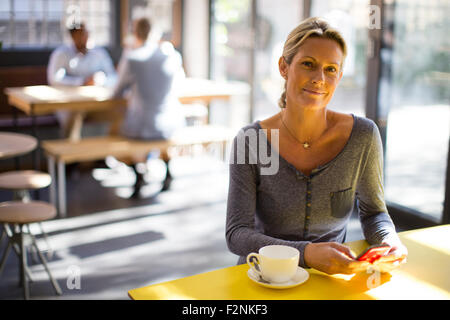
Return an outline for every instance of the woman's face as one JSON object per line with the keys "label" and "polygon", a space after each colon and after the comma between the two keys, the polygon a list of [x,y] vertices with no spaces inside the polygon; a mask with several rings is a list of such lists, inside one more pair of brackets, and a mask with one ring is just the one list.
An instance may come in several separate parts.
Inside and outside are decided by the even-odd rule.
{"label": "woman's face", "polygon": [[299,48],[291,63],[287,64],[283,57],[280,58],[279,63],[280,74],[286,79],[286,92],[287,106],[306,108],[325,108],[332,97],[338,83],[342,76],[342,72],[341,68],[343,61],[343,53],[339,45],[336,41],[330,39],[316,38],[312,37],[307,39]]}

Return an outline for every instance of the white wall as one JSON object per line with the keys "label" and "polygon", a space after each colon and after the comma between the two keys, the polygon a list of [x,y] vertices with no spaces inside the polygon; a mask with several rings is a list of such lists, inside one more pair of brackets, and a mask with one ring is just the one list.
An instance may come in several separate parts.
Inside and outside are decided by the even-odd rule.
{"label": "white wall", "polygon": [[209,43],[209,0],[185,0],[184,3],[183,30],[183,56],[185,69],[187,77],[195,77],[208,78]]}

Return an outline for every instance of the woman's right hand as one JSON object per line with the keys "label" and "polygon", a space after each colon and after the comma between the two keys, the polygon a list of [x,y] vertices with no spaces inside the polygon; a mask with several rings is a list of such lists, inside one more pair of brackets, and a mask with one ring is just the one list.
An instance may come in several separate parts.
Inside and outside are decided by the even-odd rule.
{"label": "woman's right hand", "polygon": [[304,252],[304,258],[306,265],[310,267],[328,274],[352,274],[364,271],[370,266],[370,263],[356,260],[349,247],[339,243],[333,242],[325,242],[321,243],[311,243],[306,246]]}

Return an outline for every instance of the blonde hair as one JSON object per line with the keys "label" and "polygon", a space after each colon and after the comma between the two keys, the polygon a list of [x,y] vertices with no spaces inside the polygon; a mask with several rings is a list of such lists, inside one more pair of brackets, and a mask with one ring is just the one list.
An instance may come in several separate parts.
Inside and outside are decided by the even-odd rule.
{"label": "blonde hair", "polygon": [[[343,59],[341,67],[341,73],[342,71],[343,63],[347,53],[347,46],[340,32],[332,28],[327,22],[320,18],[316,17],[312,17],[303,21],[294,29],[290,32],[284,44],[282,56],[288,65],[291,63],[299,48],[307,38],[313,37],[333,40],[333,41],[337,42],[341,49],[343,54]],[[286,108],[286,81],[284,85],[284,90],[278,102],[280,108]]]}

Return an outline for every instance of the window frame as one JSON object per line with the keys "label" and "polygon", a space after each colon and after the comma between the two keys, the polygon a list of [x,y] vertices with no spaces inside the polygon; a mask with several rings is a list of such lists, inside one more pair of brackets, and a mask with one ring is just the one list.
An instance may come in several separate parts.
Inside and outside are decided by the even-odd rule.
{"label": "window frame", "polygon": [[[383,29],[368,29],[371,54],[367,58],[367,72],[366,87],[372,90],[366,90],[365,105],[366,117],[374,121],[379,128],[385,155],[386,155],[386,132],[387,127],[386,114],[383,114],[379,98],[382,62],[380,52],[382,44]],[[427,227],[450,223],[450,139],[449,142],[449,152],[447,155],[447,160],[444,207],[441,220],[437,221],[426,214],[399,204],[386,201],[386,206],[394,222],[402,222],[413,227]],[[249,121],[252,121],[252,117],[255,111],[254,100],[254,75],[252,73],[250,82],[251,90]],[[383,0],[371,0],[369,5],[375,5],[380,8],[382,21],[384,21],[384,16],[386,13],[386,2]],[[303,0],[303,18],[311,17],[312,0]],[[254,17],[257,13],[257,0],[252,0],[252,23],[253,29],[255,24]],[[209,62],[211,71],[212,56],[214,53],[212,39],[210,38]],[[251,56],[252,62],[251,70],[254,73],[255,48],[253,48],[253,52]],[[213,26],[214,20],[212,16],[214,13],[210,8],[210,32]],[[209,0],[212,9],[214,0]]]}
{"label": "window frame", "polygon": [[[7,48],[3,47],[0,51],[0,67],[29,66],[38,66],[47,65],[50,56],[52,52],[58,45],[50,46],[41,47],[37,46],[21,47],[13,47]],[[120,31],[121,21],[121,10],[128,1],[124,0],[117,1],[109,0],[111,7],[111,14],[110,18],[111,24],[110,32],[111,42],[109,45],[104,47],[111,56],[114,63],[117,64],[122,51],[121,44],[122,35]]]}

